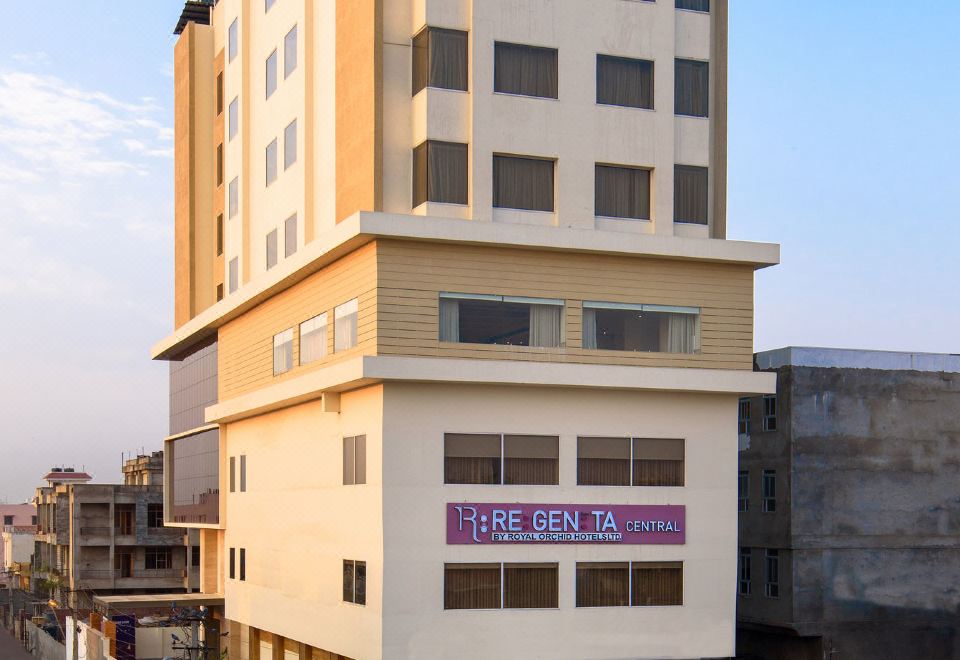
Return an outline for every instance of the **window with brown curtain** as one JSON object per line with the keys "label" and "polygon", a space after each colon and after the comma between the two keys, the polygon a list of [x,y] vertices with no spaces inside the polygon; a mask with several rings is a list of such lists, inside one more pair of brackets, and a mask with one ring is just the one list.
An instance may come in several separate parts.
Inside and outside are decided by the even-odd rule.
{"label": "window with brown curtain", "polygon": [[501,436],[497,434],[457,434],[449,433],[444,435],[444,484],[501,484]]}
{"label": "window with brown curtain", "polygon": [[577,562],[576,569],[576,607],[628,606],[630,595],[629,583],[630,579],[628,562]]}
{"label": "window with brown curtain", "polygon": [[444,609],[499,609],[501,605],[501,583],[500,564],[444,564]]}
{"label": "window with brown curtain", "polygon": [[508,208],[528,210],[554,211],[554,168],[555,164],[553,160],[501,155],[493,155],[493,206],[499,208]]}
{"label": "window with brown curtain", "polygon": [[706,12],[710,12],[710,0],[675,0],[675,8],[693,11]]}
{"label": "window with brown curtain", "polygon": [[675,63],[675,114],[699,117],[707,117],[709,104],[709,62],[676,58]]}
{"label": "window with brown curtain", "polygon": [[595,169],[595,215],[603,217],[628,218],[650,220],[650,173],[649,169],[596,164]]}
{"label": "window with brown curtain", "polygon": [[504,435],[504,483],[510,485],[558,485],[559,436]]}
{"label": "window with brown curtain", "polygon": [[468,42],[467,33],[463,31],[430,27],[426,27],[413,38],[413,49],[412,94],[415,95],[426,87],[430,87],[466,91],[468,76]]}
{"label": "window with brown curtain", "polygon": [[683,604],[683,567],[682,562],[633,562],[631,566],[632,575],[631,586],[631,606],[678,606]]}
{"label": "window with brown curtain", "polygon": [[520,563],[516,564],[506,563],[503,567],[503,581],[504,585],[503,600],[503,607],[508,609],[517,608],[558,608],[558,565],[554,563]]}
{"label": "window with brown curtain", "polygon": [[631,481],[630,458],[631,447],[629,438],[605,437],[578,437],[577,480],[578,485],[594,485],[629,486]]}
{"label": "window with brown curtain", "polygon": [[654,66],[652,61],[604,55],[597,55],[596,85],[596,103],[649,109],[653,109],[654,100],[653,96]]}
{"label": "window with brown curtain", "polygon": [[685,165],[675,165],[674,182],[674,222],[701,224],[708,224],[708,168],[704,167]]}
{"label": "window with brown curtain", "polygon": [[644,438],[633,438],[633,486],[684,486],[684,439]]}
{"label": "window with brown curtain", "polygon": [[494,92],[546,98],[558,98],[558,53],[556,49],[509,43],[495,42],[494,80]]}
{"label": "window with brown curtain", "polygon": [[428,140],[413,149],[413,188],[412,195],[414,208],[427,201],[440,203],[467,204],[468,175],[468,153],[467,144]]}

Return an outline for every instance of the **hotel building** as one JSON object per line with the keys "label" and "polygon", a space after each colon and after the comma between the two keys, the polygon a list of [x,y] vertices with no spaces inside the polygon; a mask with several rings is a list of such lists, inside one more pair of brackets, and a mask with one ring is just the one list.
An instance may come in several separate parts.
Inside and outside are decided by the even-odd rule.
{"label": "hotel building", "polygon": [[171,361],[170,434],[165,443],[167,524],[201,528],[201,590],[223,597],[230,658],[689,658],[730,656],[734,651],[737,551],[737,405],[739,397],[774,392],[775,376],[753,371],[753,272],[778,262],[779,246],[726,240],[726,2],[722,0],[223,0],[186,3],[175,49],[175,329],[153,348],[153,358]]}

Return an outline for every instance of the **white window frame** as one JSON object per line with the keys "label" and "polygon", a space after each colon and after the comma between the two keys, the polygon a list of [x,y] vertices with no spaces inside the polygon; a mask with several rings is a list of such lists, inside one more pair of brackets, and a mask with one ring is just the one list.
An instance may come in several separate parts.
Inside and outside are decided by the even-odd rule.
{"label": "white window frame", "polygon": [[[273,335],[273,375],[276,376],[286,373],[292,370],[293,366],[292,352],[293,336],[294,332],[292,327]],[[290,364],[285,368],[278,369],[277,356],[277,349],[286,345],[288,342],[291,347],[291,355]]]}
{"label": "white window frame", "polygon": [[[354,298],[335,307],[334,312],[334,353],[349,350],[358,346],[359,342],[358,313],[359,307],[358,298]],[[358,317],[352,326],[353,330],[353,335],[345,342],[341,341],[342,332],[337,332],[338,322],[351,315]]]}
{"label": "white window frame", "polygon": [[[325,358],[328,354],[327,346],[329,329],[328,320],[328,314],[324,312],[304,321],[299,324],[300,347],[299,364],[302,365],[309,364]],[[320,355],[304,361],[303,357],[304,335],[317,331],[322,328],[323,329],[324,340],[321,345]]]}

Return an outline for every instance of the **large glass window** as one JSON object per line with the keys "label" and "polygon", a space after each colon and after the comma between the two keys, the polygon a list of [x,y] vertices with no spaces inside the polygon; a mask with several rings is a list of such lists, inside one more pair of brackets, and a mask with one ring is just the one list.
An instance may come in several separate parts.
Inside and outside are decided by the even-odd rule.
{"label": "large glass window", "polygon": [[493,609],[558,608],[558,565],[554,563],[491,563],[487,564],[446,564],[444,568],[444,609]]}
{"label": "large glass window", "polygon": [[439,341],[446,342],[548,347],[559,347],[562,343],[563,300],[477,294],[440,293],[439,307]]}
{"label": "large glass window", "polygon": [[683,604],[683,571],[682,562],[577,562],[576,575],[576,607],[643,606],[674,606]]}
{"label": "large glass window", "polygon": [[595,216],[649,220],[651,216],[650,211],[650,169],[596,164],[595,169]]}
{"label": "large glass window", "polygon": [[630,486],[683,486],[685,482],[685,451],[683,439],[602,437],[579,437],[577,471],[579,485]]}
{"label": "large glass window", "polygon": [[277,85],[277,77],[278,55],[275,49],[268,57],[265,64],[265,97],[268,98],[276,91]]}
{"label": "large glass window", "polygon": [[708,224],[708,203],[709,199],[708,190],[709,183],[708,168],[699,166],[675,165],[674,172],[674,221],[679,223],[702,224]]}
{"label": "large glass window", "polygon": [[355,298],[336,307],[334,311],[334,340],[335,344],[334,348],[335,352],[346,350],[356,346],[358,341],[358,299]]}
{"label": "large glass window", "polygon": [[512,435],[508,434],[458,434],[450,433],[445,435],[444,483],[455,484],[558,485],[559,440],[557,436]]}
{"label": "large glass window", "polygon": [[655,305],[595,302],[585,301],[583,305],[583,349],[595,349],[646,352],[694,353],[699,351],[700,337],[699,308]]}
{"label": "large glass window", "polygon": [[675,62],[675,114],[699,117],[707,117],[709,105],[709,63],[702,61],[682,59],[677,58]]}
{"label": "large glass window", "polygon": [[285,35],[284,42],[284,78],[286,78],[297,68],[297,27],[296,25]]}
{"label": "large glass window", "polygon": [[554,173],[555,161],[547,159],[501,155],[493,155],[493,206],[497,208],[509,208],[525,210],[554,211]]}
{"label": "large glass window", "polygon": [[596,97],[597,103],[648,109],[653,109],[654,99],[653,92],[654,66],[652,61],[602,55],[597,55],[597,84]]}
{"label": "large glass window", "polygon": [[299,358],[300,364],[304,365],[322,358],[327,355],[327,313],[322,313],[300,324],[300,353]]}
{"label": "large glass window", "polygon": [[343,560],[343,601],[365,606],[366,586],[366,563],[363,561]]}
{"label": "large glass window", "polygon": [[468,41],[466,32],[455,30],[426,27],[413,38],[412,94],[416,94],[426,87],[439,88],[466,91],[468,83]]}
{"label": "large glass window", "polygon": [[219,519],[219,432],[216,428],[166,442],[165,449],[171,453],[170,462],[173,471],[168,480],[172,484],[170,520],[175,523],[217,524]]}
{"label": "large glass window", "polygon": [[275,335],[273,339],[273,372],[275,376],[289,371],[293,365],[293,329],[291,328]]}
{"label": "large glass window", "polygon": [[494,92],[558,99],[558,53],[556,49],[509,43],[495,42],[494,80]]}
{"label": "large glass window", "polygon": [[467,204],[468,178],[468,155],[467,144],[429,140],[422,143],[413,150],[413,175],[412,206],[416,207],[427,201],[440,203]]}

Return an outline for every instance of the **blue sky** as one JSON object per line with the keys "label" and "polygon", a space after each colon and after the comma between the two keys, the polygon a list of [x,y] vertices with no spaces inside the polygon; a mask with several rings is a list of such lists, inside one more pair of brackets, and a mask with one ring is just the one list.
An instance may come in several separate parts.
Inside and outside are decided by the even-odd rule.
{"label": "blue sky", "polygon": [[[169,332],[172,324],[172,30],[182,5],[178,0],[123,3],[61,1],[9,4],[0,10],[4,30],[0,44],[0,383],[0,502],[27,499],[45,471],[54,464],[85,466],[101,481],[119,481],[121,452],[158,449],[167,427],[167,366],[147,359],[149,346]],[[960,21],[960,2],[927,0],[922,6],[892,2],[730,0],[729,237],[782,243],[782,265],[757,273],[756,347],[760,350],[793,344],[950,352],[960,351],[960,268],[956,254],[960,236],[960,176],[954,162],[960,151],[960,79],[954,69],[960,53],[955,27]]]}

